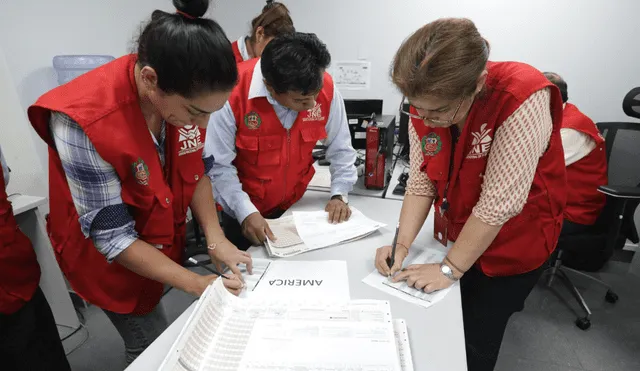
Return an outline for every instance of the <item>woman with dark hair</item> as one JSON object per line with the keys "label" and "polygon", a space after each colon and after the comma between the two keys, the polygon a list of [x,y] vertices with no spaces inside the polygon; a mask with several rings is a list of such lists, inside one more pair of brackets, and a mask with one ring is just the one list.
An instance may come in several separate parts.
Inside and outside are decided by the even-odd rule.
{"label": "woman with dark hair", "polygon": [[284,4],[271,0],[267,0],[267,4],[263,9],[261,14],[252,20],[251,25],[252,28],[250,36],[243,36],[237,41],[232,44],[237,63],[260,57],[264,49],[268,43],[278,36],[295,32],[295,29],[288,9]]}
{"label": "woman with dark hair", "polygon": [[[493,370],[507,323],[512,314],[523,309],[525,300],[542,274],[545,263],[555,248],[561,230],[566,199],[566,183],[560,130],[562,122],[562,100],[559,90],[534,68],[520,62],[489,62],[489,45],[469,19],[440,19],[424,26],[405,41],[398,51],[392,69],[392,80],[411,105],[410,115],[411,170],[401,214],[394,265],[390,268],[386,262],[392,251],[391,245],[377,249],[376,266],[379,272],[426,292],[442,290],[460,279],[468,371]],[[440,264],[419,264],[402,268],[409,249],[423,226],[432,206],[434,206],[434,238],[446,246],[452,245],[446,257]]]}
{"label": "woman with dark hair", "polygon": [[132,362],[168,325],[159,303],[166,284],[198,297],[217,276],[201,276],[182,267],[187,209],[191,208],[193,214],[203,228],[212,260],[218,264],[226,264],[235,274],[223,283],[234,294],[243,287],[237,265],[244,264],[251,270],[251,256],[238,249],[226,239],[217,219],[210,181],[206,175],[214,160],[202,151],[210,114],[222,108],[237,80],[237,69],[230,42],[217,22],[202,17],[208,9],[209,0],[173,0],[177,13],[155,11],[139,37],[137,54],[128,55],[87,73],[43,95],[28,111],[31,124],[49,146],[50,162],[50,213],[48,230],[60,266],[75,292],[87,301],[103,309],[124,339],[128,364]]}

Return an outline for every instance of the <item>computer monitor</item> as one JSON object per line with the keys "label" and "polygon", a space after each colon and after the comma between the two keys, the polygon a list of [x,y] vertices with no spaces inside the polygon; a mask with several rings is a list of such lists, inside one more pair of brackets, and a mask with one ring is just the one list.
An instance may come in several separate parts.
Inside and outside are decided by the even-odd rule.
{"label": "computer monitor", "polygon": [[[408,131],[409,121],[409,116],[400,112],[399,113],[399,125],[398,123],[399,130],[398,139],[398,143],[401,147],[402,151],[401,150],[400,156],[408,159],[409,149],[409,135]],[[410,108],[410,104],[406,103],[402,106],[404,111],[409,112]]]}
{"label": "computer monitor", "polygon": [[383,108],[383,100],[379,99],[346,99],[344,100],[346,112],[348,116],[354,116],[358,117],[363,116],[370,116],[373,112],[377,115],[381,115]]}

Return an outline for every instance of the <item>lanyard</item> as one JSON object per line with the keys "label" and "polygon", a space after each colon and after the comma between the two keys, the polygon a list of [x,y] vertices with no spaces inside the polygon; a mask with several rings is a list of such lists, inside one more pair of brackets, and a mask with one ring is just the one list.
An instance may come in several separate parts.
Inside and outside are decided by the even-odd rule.
{"label": "lanyard", "polygon": [[449,203],[447,197],[451,178],[454,168],[455,150],[457,142],[459,138],[460,134],[459,128],[455,124],[450,127],[451,137],[451,147],[450,156],[449,169],[447,177],[447,181],[444,192],[443,198],[443,202],[440,208],[443,215],[447,211],[449,207]]}

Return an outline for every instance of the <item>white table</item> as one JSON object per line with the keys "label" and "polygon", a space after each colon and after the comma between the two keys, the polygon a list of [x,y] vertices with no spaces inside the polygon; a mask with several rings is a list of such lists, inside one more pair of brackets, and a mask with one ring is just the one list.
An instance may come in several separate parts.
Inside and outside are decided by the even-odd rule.
{"label": "white table", "polygon": [[21,229],[30,240],[36,253],[41,272],[40,286],[50,306],[57,324],[63,326],[57,326],[61,338],[65,337],[79,327],[80,323],[71,300],[65,281],[54,254],[46,229],[44,218],[38,207],[47,204],[47,199],[43,197],[18,195],[10,197],[16,219]]}
{"label": "white table", "polygon": [[[406,319],[408,327],[414,363],[416,371],[436,370],[467,371],[460,292],[458,287],[454,288],[446,298],[439,303],[427,309],[388,295],[361,282],[374,268],[375,249],[392,241],[402,202],[366,197],[352,196],[349,203],[371,218],[387,223],[388,226],[372,236],[349,244],[311,252],[294,257],[290,260],[347,260],[351,298],[356,299],[381,299],[390,301],[393,318]],[[129,367],[127,371],[157,370],[194,308],[194,303]],[[292,208],[296,210],[316,210],[325,205],[326,193],[310,191]],[[429,217],[417,241],[435,247],[439,246],[431,236],[433,221]],[[250,251],[254,257],[266,257],[264,248],[253,248]]]}

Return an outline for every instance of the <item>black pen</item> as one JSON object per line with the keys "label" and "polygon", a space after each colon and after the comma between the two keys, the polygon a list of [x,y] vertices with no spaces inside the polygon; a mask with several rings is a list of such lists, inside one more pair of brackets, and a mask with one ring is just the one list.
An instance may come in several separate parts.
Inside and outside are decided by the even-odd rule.
{"label": "black pen", "polygon": [[223,278],[229,280],[229,278],[216,270],[209,267],[205,264],[201,262],[198,261],[192,257],[188,259],[189,262],[205,269],[213,274],[214,274]]}
{"label": "black pen", "polygon": [[391,256],[387,259],[387,263],[390,269],[394,266],[395,262],[395,255],[399,231],[399,227],[400,223],[398,222],[396,229],[395,234],[393,241],[392,248]]}

